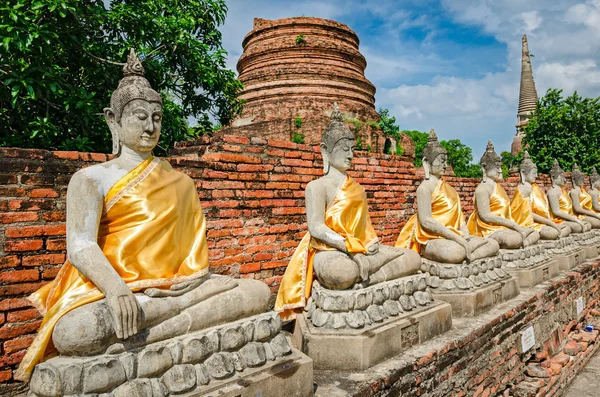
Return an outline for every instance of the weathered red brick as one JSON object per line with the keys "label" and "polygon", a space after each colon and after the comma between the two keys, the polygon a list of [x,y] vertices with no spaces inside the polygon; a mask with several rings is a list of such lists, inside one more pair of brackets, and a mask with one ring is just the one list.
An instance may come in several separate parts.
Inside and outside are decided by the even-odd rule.
{"label": "weathered red brick", "polygon": [[12,227],[6,227],[6,236],[10,238],[35,237],[40,236],[47,236],[64,235],[66,232],[66,225],[45,225],[41,226],[34,226]]}
{"label": "weathered red brick", "polygon": [[64,263],[65,259],[65,254],[44,254],[40,255],[26,256],[22,258],[22,266],[36,266],[53,265],[60,264]]}
{"label": "weathered red brick", "polygon": [[29,269],[27,270],[14,270],[4,271],[0,272],[0,283],[17,283],[31,281],[35,281],[39,279],[39,271],[35,269]]}
{"label": "weathered red brick", "polygon": [[43,246],[43,240],[35,239],[30,240],[14,240],[6,241],[4,245],[4,250],[7,252],[14,252],[35,251],[40,250]]}
{"label": "weathered red brick", "polygon": [[23,322],[41,317],[41,316],[38,310],[34,308],[23,310],[8,312],[7,315],[7,321],[11,323]]}
{"label": "weathered red brick", "polygon": [[0,311],[4,311],[17,309],[25,307],[30,307],[31,303],[28,299],[24,298],[11,298],[9,299],[4,299],[0,300]]}
{"label": "weathered red brick", "polygon": [[39,219],[37,212],[6,212],[4,213],[0,213],[0,223],[6,223],[4,224],[11,223],[26,222],[35,221]]}
{"label": "weathered red brick", "polygon": [[22,324],[12,324],[8,323],[1,327],[0,328],[0,339],[6,340],[7,339],[11,339],[23,335],[32,333],[37,331],[42,320],[38,320],[33,322]]}
{"label": "weathered red brick", "polygon": [[64,239],[48,239],[46,242],[46,249],[50,251],[53,251],[66,250],[66,240]]}
{"label": "weathered red brick", "polygon": [[55,190],[46,188],[41,188],[39,189],[34,189],[32,190],[28,193],[29,197],[36,198],[46,198],[44,197],[54,198],[59,197],[59,195]]}
{"label": "weathered red brick", "polygon": [[9,370],[1,370],[0,373],[0,383],[6,382],[12,379],[12,370],[8,369]]}
{"label": "weathered red brick", "polygon": [[14,255],[9,255],[11,256],[5,256],[0,258],[0,269],[2,268],[15,267],[21,264],[21,261],[19,257]]}

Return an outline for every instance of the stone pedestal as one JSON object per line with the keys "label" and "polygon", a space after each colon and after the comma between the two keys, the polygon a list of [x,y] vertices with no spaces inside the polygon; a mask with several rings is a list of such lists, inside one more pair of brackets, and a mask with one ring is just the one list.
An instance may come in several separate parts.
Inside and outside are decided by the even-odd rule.
{"label": "stone pedestal", "polygon": [[557,261],[559,269],[559,271],[568,271],[586,261],[586,255],[584,249],[576,242],[573,236],[569,236],[551,241],[540,241],[544,246],[549,257]]}
{"label": "stone pedestal", "polygon": [[557,261],[549,257],[543,243],[528,247],[514,250],[500,250],[500,255],[503,262],[503,268],[510,274],[518,279],[519,286],[522,288],[529,288],[534,286],[558,275],[560,269]]}
{"label": "stone pedestal", "polygon": [[591,231],[576,234],[572,234],[573,237],[576,243],[580,245],[580,247],[584,249],[586,257],[586,259],[593,259],[597,257],[599,253],[600,243],[600,235],[599,230],[589,230]]}
{"label": "stone pedestal", "polygon": [[281,323],[278,314],[271,312],[178,337],[121,353],[87,357],[55,357],[36,366],[30,382],[31,397],[54,397],[66,395],[99,395],[110,397],[149,396],[163,397],[175,395],[198,396],[254,396],[261,392],[265,395],[279,395],[279,390],[288,390],[285,395],[301,397],[312,395],[312,364],[310,359],[290,346],[287,339],[281,332]]}
{"label": "stone pedestal", "polygon": [[560,271],[558,260],[548,260],[544,262],[532,267],[527,268],[507,269],[508,273],[517,278],[518,282],[520,288],[530,288],[534,286],[557,276]]}
{"label": "stone pedestal", "polygon": [[471,316],[479,314],[488,310],[494,306],[518,295],[520,291],[517,279],[509,274],[502,266],[502,260],[499,256],[475,261],[469,264],[444,264],[424,259],[422,261],[422,270],[430,274],[429,285],[435,298],[451,304],[453,316]]}
{"label": "stone pedestal", "polygon": [[313,283],[312,296],[304,314],[297,316],[294,334],[295,344],[313,360],[315,368],[322,369],[353,370],[364,370],[415,345],[423,342],[450,329],[452,324],[452,311],[450,305],[433,299],[427,287],[427,275],[421,274],[383,283],[362,289],[338,291],[328,290],[320,286],[318,282]]}

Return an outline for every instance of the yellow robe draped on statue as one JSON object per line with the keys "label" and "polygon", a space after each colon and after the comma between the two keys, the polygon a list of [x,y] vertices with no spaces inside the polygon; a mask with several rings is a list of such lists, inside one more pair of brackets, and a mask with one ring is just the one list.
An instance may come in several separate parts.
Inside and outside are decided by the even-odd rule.
{"label": "yellow robe draped on statue", "polygon": [[[133,291],[154,287],[167,287],[173,284],[200,277],[208,272],[208,252],[205,220],[194,183],[187,175],[173,169],[167,161],[150,157],[118,181],[107,193],[98,231],[98,244],[113,267]],[[68,312],[78,307],[102,299],[103,295],[96,286],[75,268],[67,259],[54,280],[31,295],[30,299],[44,317],[40,328],[33,343],[29,348],[15,376],[19,380],[28,380],[36,364],[57,354],[51,340],[52,332],[57,321]]]}
{"label": "yellow robe draped on statue", "polygon": [[[572,201],[569,195],[564,188],[561,188],[561,195],[559,198],[559,209],[567,214],[574,215],[572,207]],[[552,221],[559,224],[563,223],[565,220],[561,218],[557,217],[552,213]]]}
{"label": "yellow robe draped on statue", "polygon": [[512,202],[510,207],[512,219],[518,224],[523,227],[533,228],[539,231],[543,225],[538,223],[533,220],[532,204],[533,200],[531,196],[528,198],[524,198],[519,189],[517,188]]}
{"label": "yellow robe draped on statue", "polygon": [[[366,253],[368,246],[378,241],[376,233],[371,223],[364,188],[350,177],[347,177],[338,188],[334,198],[327,208],[325,214],[325,225],[340,235],[345,238],[346,247],[349,253]],[[311,237],[307,232],[298,246],[287,267],[279,288],[274,310],[278,312],[283,320],[294,319],[306,304],[306,300],[310,297],[313,279],[313,262],[314,256],[318,251],[335,250],[335,249]]]}
{"label": "yellow robe draped on statue", "polygon": [[[489,203],[490,209],[492,214],[501,217],[512,220],[510,204],[510,200],[507,194],[503,188],[498,182],[495,185],[494,193],[490,196]],[[477,208],[477,202],[475,199],[475,209],[469,218],[467,225],[470,234],[474,236],[487,237],[497,231],[507,229],[505,226],[488,224],[482,220],[479,216]]]}
{"label": "yellow robe draped on statue", "polygon": [[[585,191],[583,187],[580,187],[580,203],[582,208],[592,211],[594,211],[592,204],[592,196],[586,191]],[[585,217],[585,215],[582,216]]]}
{"label": "yellow robe draped on statue", "polygon": [[[432,218],[454,232],[462,236],[461,227],[465,222],[464,213],[463,215],[460,199],[458,194],[454,188],[444,181],[440,179],[432,195],[431,206]],[[444,238],[438,235],[431,234],[423,229],[418,220],[418,215],[414,214],[405,225],[400,233],[395,246],[401,248],[408,248],[420,253],[430,239]]]}
{"label": "yellow robe draped on statue", "polygon": [[552,219],[550,212],[548,200],[546,195],[538,185],[532,182],[532,189],[530,197],[531,203],[532,212],[544,218]]}

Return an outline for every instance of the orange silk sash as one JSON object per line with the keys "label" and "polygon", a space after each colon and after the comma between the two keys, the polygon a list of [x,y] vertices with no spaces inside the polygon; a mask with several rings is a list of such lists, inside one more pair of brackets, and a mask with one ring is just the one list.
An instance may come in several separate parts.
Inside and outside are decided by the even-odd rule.
{"label": "orange silk sash", "polygon": [[[454,188],[444,181],[440,179],[432,195],[431,206],[432,218],[457,234],[462,235],[460,228],[466,222],[462,211],[460,199],[458,194]],[[429,240],[441,238],[441,236],[429,233],[422,228],[418,220],[418,215],[414,214],[405,225],[400,233],[395,246],[401,248],[408,248],[420,253]]]}
{"label": "orange silk sash", "polygon": [[[503,188],[499,183],[496,183],[494,192],[490,197],[489,204],[492,214],[497,216],[512,220],[510,204],[510,200],[507,194]],[[505,230],[507,227],[500,225],[494,225],[484,222],[479,216],[477,208],[477,202],[475,199],[475,209],[469,218],[467,226],[470,233],[472,236],[486,237],[499,230]]]}
{"label": "orange silk sash", "polygon": [[[186,175],[173,169],[167,161],[150,157],[118,181],[107,193],[98,231],[98,244],[113,267],[131,289],[135,291],[151,287],[167,287],[173,284],[200,277],[208,272],[208,250],[206,238],[206,223],[193,181]],[[59,319],[73,309],[104,298],[102,292],[67,260],[54,280],[31,295],[30,299],[44,317],[36,337],[22,361],[14,378],[27,381],[36,364],[57,354],[51,339],[53,329]]]}
{"label": "orange silk sash", "polygon": [[[345,239],[348,252],[355,253],[366,253],[369,245],[377,242],[377,236],[369,217],[366,195],[363,187],[348,176],[338,188],[334,198],[327,208],[325,214],[325,225]],[[296,313],[299,313],[306,304],[306,300],[310,297],[313,279],[313,264],[314,256],[318,251],[331,250],[335,249],[311,237],[307,232],[298,246],[287,267],[279,288],[274,310],[278,312],[284,320],[295,318]]]}
{"label": "orange silk sash", "polygon": [[543,225],[538,223],[533,220],[532,205],[532,197],[524,198],[519,189],[517,188],[512,202],[511,203],[511,214],[514,221],[518,224],[523,227],[533,228],[537,230],[541,229]]}

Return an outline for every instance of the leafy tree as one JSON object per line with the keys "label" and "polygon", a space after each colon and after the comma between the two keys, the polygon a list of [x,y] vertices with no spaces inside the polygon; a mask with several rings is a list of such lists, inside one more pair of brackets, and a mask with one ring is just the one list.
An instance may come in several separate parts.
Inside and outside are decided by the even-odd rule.
{"label": "leafy tree", "polygon": [[[110,150],[110,135],[102,116],[102,109],[109,105],[109,98],[122,76],[121,69],[130,48],[135,48],[146,69],[146,76],[154,88],[164,94],[164,115],[162,136],[159,145],[165,152],[175,141],[189,139],[211,130],[211,118],[225,125],[241,111],[243,102],[236,98],[243,86],[225,64],[226,53],[222,48],[220,32],[216,29],[224,22],[227,9],[224,0],[202,0],[186,1],[154,0],[103,1],[99,0],[5,0],[0,7],[0,146],[11,146],[106,151]],[[197,118],[198,126],[191,128],[187,123],[188,118]]]}
{"label": "leafy tree", "polygon": [[590,172],[592,166],[598,166],[600,162],[600,98],[583,98],[576,93],[566,98],[562,98],[562,90],[549,89],[543,97],[539,99],[535,110],[529,122],[524,131],[523,145],[528,148],[529,153],[541,172],[547,173],[551,168],[555,157],[564,169],[570,170],[575,162],[586,172]]}
{"label": "leafy tree", "polygon": [[448,162],[452,167],[454,172],[457,177],[466,177],[473,178],[483,176],[479,164],[472,164],[473,158],[472,149],[464,144],[459,139],[452,139],[447,141],[443,139],[440,143],[448,153]]}
{"label": "leafy tree", "polygon": [[380,119],[377,126],[381,129],[385,136],[388,136],[392,138],[396,141],[396,147],[394,151],[391,147],[387,148],[387,153],[392,153],[393,150],[396,155],[403,155],[403,149],[401,144],[400,129],[399,125],[396,124],[396,118],[389,115],[389,109],[379,108]]}
{"label": "leafy tree", "polygon": [[522,152],[519,152],[516,156],[507,151],[503,151],[500,156],[502,163],[502,173],[504,178],[508,178],[510,170],[518,168],[522,160]]}
{"label": "leafy tree", "polygon": [[428,141],[429,134],[428,133],[415,130],[406,130],[401,133],[410,136],[413,141],[415,145],[415,156],[414,165],[417,167],[421,167],[422,165],[423,150]]}

